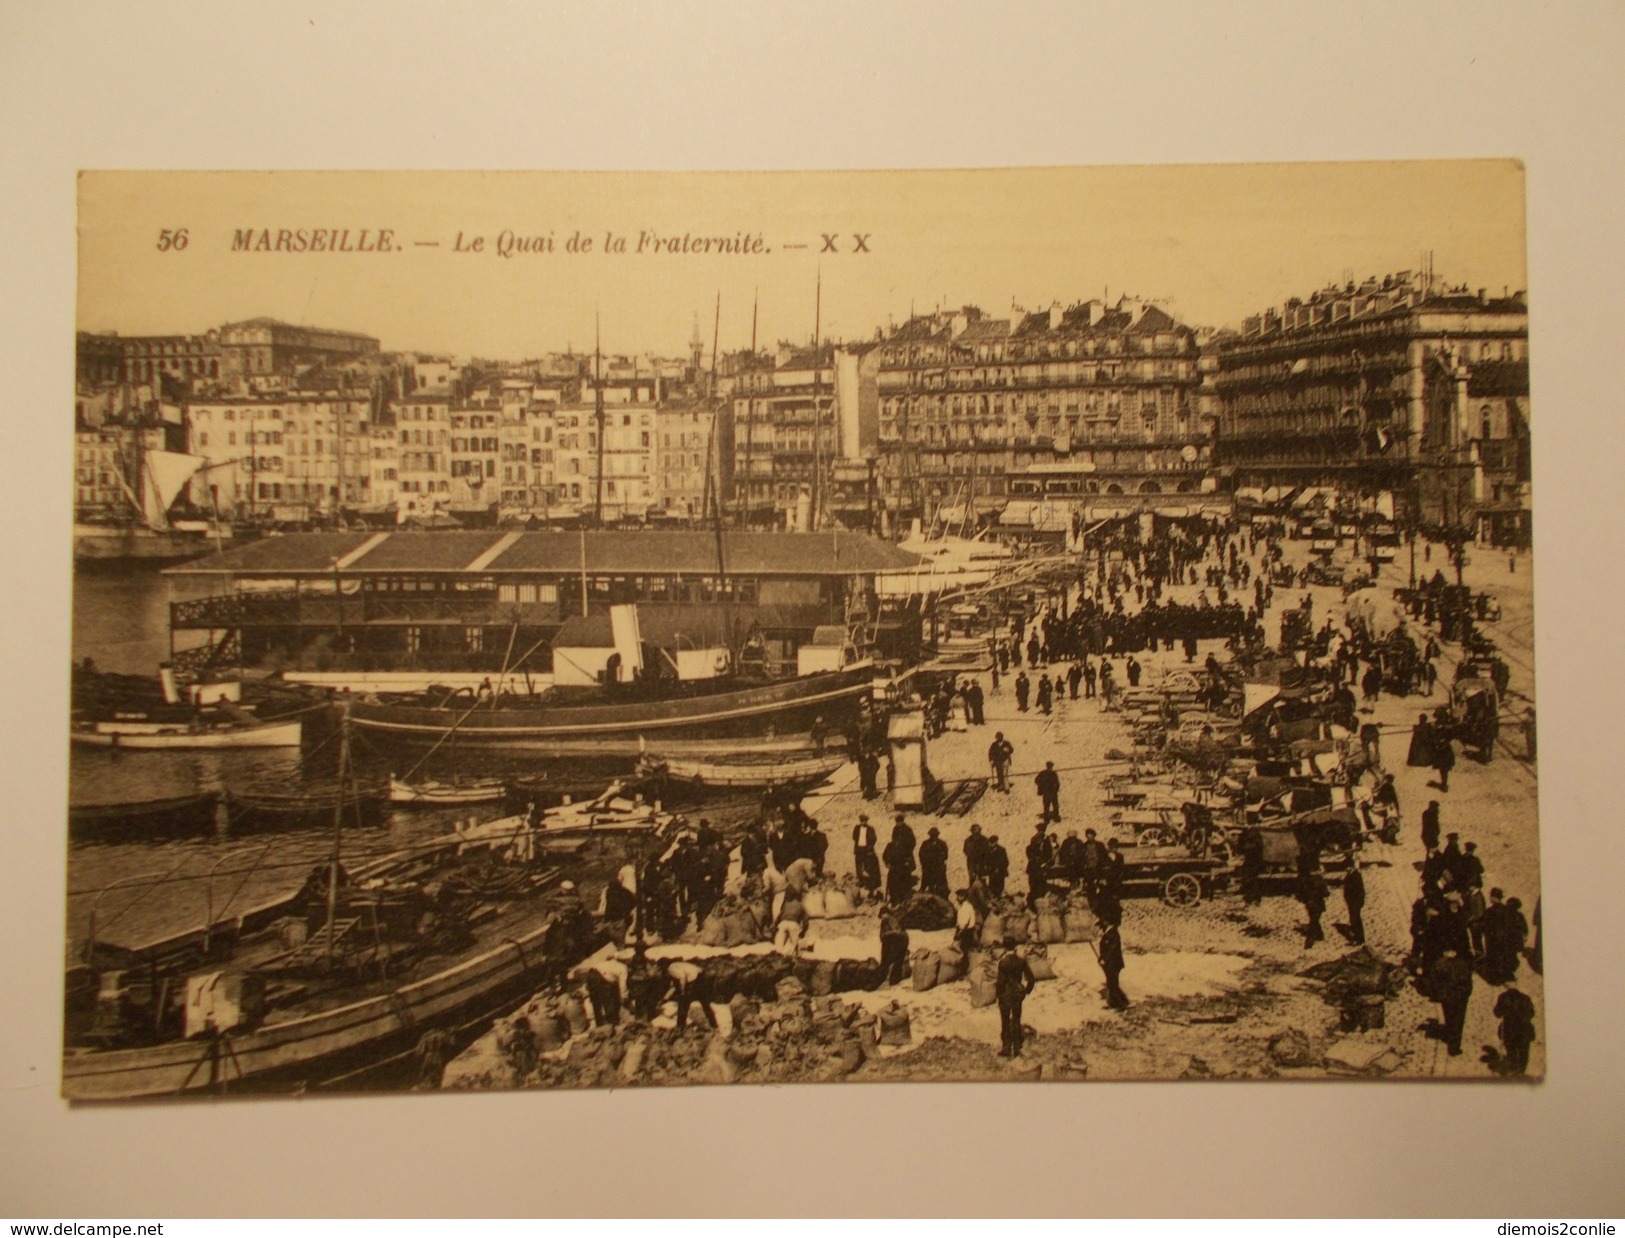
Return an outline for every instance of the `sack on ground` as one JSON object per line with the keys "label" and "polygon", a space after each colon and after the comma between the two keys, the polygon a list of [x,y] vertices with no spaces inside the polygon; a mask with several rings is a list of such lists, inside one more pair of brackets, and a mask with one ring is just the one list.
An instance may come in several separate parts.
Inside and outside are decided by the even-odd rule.
{"label": "sack on ground", "polygon": [[879,1031],[878,1042],[883,1045],[895,1046],[907,1044],[911,1039],[911,1027],[909,1013],[899,1005],[894,1002],[879,1013]]}
{"label": "sack on ground", "polygon": [[1045,947],[1038,945],[1029,950],[1026,955],[1027,963],[1036,981],[1052,980],[1056,979],[1056,971]]}
{"label": "sack on ground", "polygon": [[560,1015],[565,1021],[570,1036],[581,1035],[589,1028],[589,1022],[585,1008],[580,998],[571,993],[560,998],[558,1005]]}
{"label": "sack on ground", "polygon": [[957,917],[956,909],[948,900],[934,894],[918,893],[911,897],[902,909],[900,916],[902,927],[910,930],[931,931],[954,928]]}
{"label": "sack on ground", "polygon": [[910,962],[914,991],[927,991],[935,987],[938,982],[939,961],[936,952],[925,948],[919,948],[910,955]]}
{"label": "sack on ground", "polygon": [[950,945],[938,952],[938,964],[937,984],[942,985],[962,979],[966,973],[966,956],[958,947]]}
{"label": "sack on ground", "polygon": [[733,944],[730,940],[733,929],[725,916],[713,911],[701,927],[699,938],[700,944],[710,947],[725,948]]}
{"label": "sack on ground", "polygon": [[1041,910],[1036,917],[1036,938],[1038,942],[1048,944],[1057,944],[1065,941],[1065,929],[1064,918],[1059,912],[1052,910]]}
{"label": "sack on ground", "polygon": [[809,994],[813,996],[829,996],[834,990],[836,963],[831,960],[821,960],[816,963],[806,984]]}
{"label": "sack on ground", "polygon": [[811,887],[802,894],[802,903],[804,911],[809,918],[819,919],[826,918],[826,894],[824,890],[818,887]]}
{"label": "sack on ground", "polygon": [[835,961],[834,982],[833,992],[872,991],[880,987],[884,976],[884,969],[878,960],[862,959],[843,959]]}
{"label": "sack on ground", "polygon": [[1005,932],[1005,918],[1002,914],[995,912],[990,912],[983,923],[980,936],[981,943],[985,946],[993,946],[1002,945]]}
{"label": "sack on ground", "polygon": [[825,918],[836,919],[848,918],[855,914],[855,905],[852,897],[845,889],[834,888],[824,891]]}
{"label": "sack on ground", "polygon": [[993,961],[985,954],[970,955],[968,968],[970,1005],[974,1008],[992,1006],[996,1000],[995,973]]}
{"label": "sack on ground", "polygon": [[1064,941],[1068,943],[1084,943],[1098,940],[1099,928],[1096,917],[1085,903],[1076,903],[1068,906],[1063,917],[1064,925]]}
{"label": "sack on ground", "polygon": [[1004,936],[1020,944],[1026,944],[1032,941],[1034,928],[1033,923],[1034,917],[1029,912],[1021,912],[1005,916]]}

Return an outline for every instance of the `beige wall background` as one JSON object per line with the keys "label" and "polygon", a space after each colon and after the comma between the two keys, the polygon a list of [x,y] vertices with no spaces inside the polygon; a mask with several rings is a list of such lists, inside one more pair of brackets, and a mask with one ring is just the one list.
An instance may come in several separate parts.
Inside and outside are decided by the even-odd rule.
{"label": "beige wall background", "polygon": [[[1618,1165],[1622,1120],[1619,814],[1619,423],[1621,91],[1614,69],[1625,13],[1613,2],[1540,8],[1374,3],[1347,10],[1256,3],[1091,11],[1066,5],[984,6],[934,4],[765,6],[718,2],[616,7],[61,5],[0,8],[0,338],[4,343],[0,653],[5,803],[0,891],[0,1213],[43,1218],[99,1216],[788,1212],[1579,1216],[1625,1212]],[[57,1098],[66,712],[76,171],[87,168],[828,169],[1424,159],[1520,157],[1527,164],[1543,747],[1541,795],[1550,1075],[1541,1086],[1277,1085],[846,1087],[288,1101],[70,1111]]]}

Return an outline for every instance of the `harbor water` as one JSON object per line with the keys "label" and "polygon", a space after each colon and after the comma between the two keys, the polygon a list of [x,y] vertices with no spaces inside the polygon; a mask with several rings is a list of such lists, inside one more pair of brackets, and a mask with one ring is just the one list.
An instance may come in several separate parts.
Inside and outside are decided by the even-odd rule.
{"label": "harbor water", "polygon": [[[130,945],[196,927],[211,910],[216,917],[248,908],[298,887],[314,866],[330,861],[335,838],[331,825],[231,837],[229,823],[212,837],[143,842],[68,842],[66,944],[69,961],[78,959],[94,918],[97,938]],[[71,746],[69,800],[74,806],[145,801],[237,787],[271,787],[290,793],[310,783],[331,784],[337,753],[329,728],[318,728],[326,736],[297,749],[135,752]],[[153,676],[168,657],[167,603],[201,591],[170,580],[149,566],[116,571],[105,568],[75,574],[73,656],[77,663],[89,657],[100,671]],[[379,828],[344,830],[341,855],[351,865],[450,832],[457,821],[499,815],[500,804],[391,811]],[[535,772],[510,764],[503,770],[482,769],[443,750],[423,766],[424,777]],[[362,778],[386,778],[400,758],[356,744],[354,767]]]}

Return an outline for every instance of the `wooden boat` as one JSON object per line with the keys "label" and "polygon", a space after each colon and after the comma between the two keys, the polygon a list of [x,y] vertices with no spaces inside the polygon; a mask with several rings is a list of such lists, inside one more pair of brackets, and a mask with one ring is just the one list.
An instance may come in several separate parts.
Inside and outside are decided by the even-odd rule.
{"label": "wooden boat", "polygon": [[430,780],[411,782],[391,776],[389,790],[389,801],[394,804],[428,807],[465,805],[495,802],[504,799],[509,785],[505,780],[498,778],[456,780],[449,782]]}
{"label": "wooden boat", "polygon": [[154,839],[212,834],[215,830],[219,793],[207,792],[138,802],[73,805],[69,808],[69,837],[77,841]]}
{"label": "wooden boat", "polygon": [[[584,914],[558,915],[540,895],[560,871],[531,864],[497,864],[509,879],[501,895],[465,903],[468,942],[445,950],[422,940],[422,881],[456,873],[470,854],[492,856],[497,847],[450,835],[437,845],[411,850],[354,872],[337,900],[338,918],[326,920],[327,892],[311,886],[209,926],[132,950],[93,942],[77,977],[71,975],[69,1040],[64,1052],[62,1094],[71,1101],[98,1101],[197,1095],[228,1090],[292,1090],[357,1078],[409,1051],[430,1028],[466,1028],[505,1010],[544,976],[575,962],[599,943]],[[288,926],[310,924],[312,913],[319,917],[299,944],[288,945]],[[197,1005],[214,1001],[214,1019],[202,1021]],[[493,872],[490,858],[470,876]]]}
{"label": "wooden boat", "polygon": [[224,749],[278,747],[299,747],[303,723],[293,720],[251,723],[187,723],[115,720],[90,723],[72,729],[70,739],[77,744],[125,750],[188,749]]}
{"label": "wooden boat", "polygon": [[814,785],[823,781],[845,763],[846,758],[840,754],[810,755],[780,759],[748,756],[730,759],[693,760],[651,753],[645,759],[645,765],[651,772],[658,771],[675,781],[720,788],[761,788],[790,785]]}
{"label": "wooden boat", "polygon": [[352,702],[349,714],[352,724],[375,736],[437,744],[455,731],[459,747],[541,749],[564,742],[664,743],[669,737],[686,739],[760,736],[769,726],[779,731],[806,731],[819,716],[834,730],[872,689],[873,667],[866,662],[838,670],[767,682],[727,681],[696,686],[680,695],[657,694],[639,698],[637,692],[593,694],[584,703],[571,703],[566,696],[547,696],[534,705],[498,700],[493,707],[471,710],[460,698],[432,706],[424,701],[386,703]]}
{"label": "wooden boat", "polygon": [[[286,791],[274,786],[254,785],[227,789],[228,822],[231,830],[238,833],[266,829],[314,828],[332,825],[340,796],[336,786],[311,785],[296,791]],[[354,783],[344,789],[341,815],[344,823],[370,827],[382,824],[388,799],[388,785],[383,783]]]}

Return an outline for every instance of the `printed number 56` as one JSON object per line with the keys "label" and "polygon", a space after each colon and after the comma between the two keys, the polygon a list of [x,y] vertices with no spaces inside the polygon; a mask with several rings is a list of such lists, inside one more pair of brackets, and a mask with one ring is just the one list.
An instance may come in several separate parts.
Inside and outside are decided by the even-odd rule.
{"label": "printed number 56", "polygon": [[172,250],[179,251],[187,249],[188,239],[188,228],[162,230],[156,247],[160,252]]}

